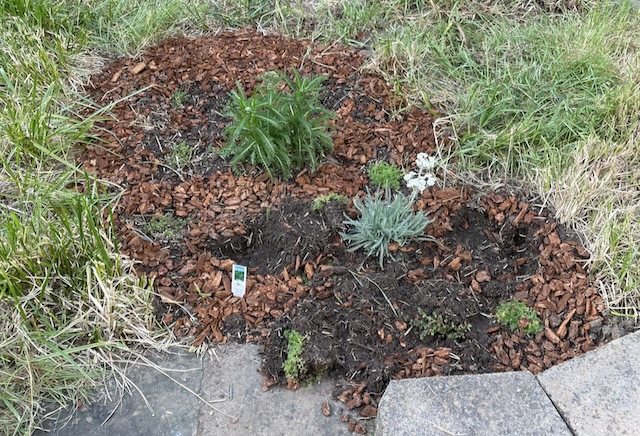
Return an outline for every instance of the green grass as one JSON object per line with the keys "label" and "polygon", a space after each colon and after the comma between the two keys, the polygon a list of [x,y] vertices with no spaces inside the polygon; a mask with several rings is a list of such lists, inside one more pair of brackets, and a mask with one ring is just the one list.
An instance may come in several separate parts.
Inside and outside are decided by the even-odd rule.
{"label": "green grass", "polygon": [[[111,17],[94,15],[115,2],[90,2],[13,0],[0,3],[0,213],[0,434],[29,434],[38,427],[46,406],[61,407],[87,401],[93,388],[116,369],[116,362],[129,359],[145,346],[161,349],[172,343],[170,332],[156,325],[151,299],[153,295],[152,283],[135,277],[131,261],[120,256],[109,217],[109,209],[118,196],[106,196],[102,184],[76,169],[73,156],[78,145],[93,141],[89,134],[93,122],[106,114],[77,93],[78,86],[89,71],[95,57],[91,48],[100,48],[111,53],[137,51],[161,35],[151,29],[167,24],[156,21],[152,9],[113,10]],[[121,27],[131,13],[144,14],[156,22],[129,27],[124,35]],[[97,18],[106,26],[109,18],[112,24],[96,33]],[[108,35],[120,38],[117,44],[106,44]],[[78,117],[79,111],[95,113],[90,117]],[[117,2],[119,8],[127,5]]]}

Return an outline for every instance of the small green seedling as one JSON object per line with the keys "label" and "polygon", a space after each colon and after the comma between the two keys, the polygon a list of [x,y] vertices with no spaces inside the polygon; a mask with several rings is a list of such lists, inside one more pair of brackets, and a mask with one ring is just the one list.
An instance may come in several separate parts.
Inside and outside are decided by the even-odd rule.
{"label": "small green seedling", "polygon": [[287,380],[294,383],[298,383],[305,367],[304,362],[301,356],[304,348],[304,343],[307,338],[307,335],[303,335],[299,332],[295,330],[289,330],[284,333],[288,343],[287,350],[287,357],[283,364],[283,367]]}
{"label": "small green seedling", "polygon": [[173,107],[176,108],[182,107],[186,101],[188,99],[189,95],[186,91],[181,89],[177,89],[171,96],[171,102]]}
{"label": "small green seedling", "polygon": [[372,183],[381,187],[385,188],[400,189],[400,180],[402,180],[404,173],[402,169],[395,165],[384,162],[379,162],[370,166],[368,172],[369,178]]}
{"label": "small green seedling", "polygon": [[521,301],[510,301],[499,305],[496,310],[496,318],[499,323],[508,327],[513,331],[520,330],[530,335],[539,333],[542,329],[542,323],[536,312]]}
{"label": "small green seedling", "polygon": [[316,212],[321,212],[324,208],[325,205],[332,201],[336,201],[344,204],[348,204],[349,200],[346,196],[334,193],[332,193],[319,197],[313,200],[312,206],[312,210]]}
{"label": "small green seedling", "polygon": [[410,320],[410,324],[417,328],[421,340],[423,340],[428,336],[457,340],[463,340],[472,327],[470,323],[457,323],[441,314],[428,314],[418,307],[419,318],[416,320]]}
{"label": "small green seedling", "polygon": [[166,213],[163,215],[154,216],[147,224],[143,226],[143,230],[146,234],[154,239],[158,239],[162,240],[171,241],[179,239],[182,231],[185,226],[185,220],[177,217],[170,213]]}
{"label": "small green seedling", "polygon": [[188,166],[191,161],[193,149],[184,141],[181,141],[173,146],[170,152],[167,157],[167,163],[172,167],[177,170],[182,170]]}

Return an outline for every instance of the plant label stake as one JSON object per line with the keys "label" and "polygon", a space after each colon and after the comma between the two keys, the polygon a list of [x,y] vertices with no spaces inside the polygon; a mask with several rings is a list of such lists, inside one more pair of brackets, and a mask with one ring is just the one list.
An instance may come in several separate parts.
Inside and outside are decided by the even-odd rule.
{"label": "plant label stake", "polygon": [[233,295],[240,298],[244,297],[246,291],[247,271],[247,266],[238,265],[234,264],[232,268],[232,287],[231,285]]}

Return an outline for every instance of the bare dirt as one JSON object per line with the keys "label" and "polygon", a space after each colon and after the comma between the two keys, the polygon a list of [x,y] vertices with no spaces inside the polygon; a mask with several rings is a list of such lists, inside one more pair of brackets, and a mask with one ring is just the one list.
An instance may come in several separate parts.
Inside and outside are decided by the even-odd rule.
{"label": "bare dirt", "polygon": [[[376,260],[348,251],[340,237],[344,213],[355,217],[355,208],[332,203],[322,212],[311,211],[311,201],[318,196],[334,192],[353,198],[372,188],[365,170],[370,163],[382,160],[407,167],[420,151],[432,155],[436,147],[433,129],[434,115],[415,109],[395,118],[398,101],[382,79],[362,67],[366,60],[363,54],[347,48],[243,31],[193,39],[171,38],[136,59],[116,59],[92,79],[89,96],[103,106],[136,92],[113,108],[111,117],[96,126],[102,142],[81,152],[83,168],[125,189],[113,213],[123,252],[138,262],[137,272],[153,277],[158,290],[157,317],[180,337],[192,337],[195,345],[232,340],[264,343],[265,386],[288,383],[281,367],[288,351],[284,332],[294,329],[306,335],[303,376],[308,379],[326,374],[339,375],[351,382],[335,393],[348,409],[363,416],[375,416],[378,399],[390,379],[450,374],[521,370],[537,373],[603,344],[604,306],[583,266],[590,254],[554,220],[552,214],[524,194],[508,192],[478,193],[470,185],[428,188],[414,205],[435,220],[426,230],[438,243],[426,241],[393,248],[393,257],[381,269]],[[260,75],[272,69],[327,75],[321,103],[338,114],[333,123],[334,150],[314,173],[303,170],[290,180],[270,180],[268,176],[248,166],[238,175],[216,153],[224,143],[222,134],[229,121],[223,114],[236,80],[251,91]],[[544,330],[533,337],[498,325],[492,316],[498,303],[518,299],[533,307],[544,323]],[[423,314],[440,315],[456,325],[470,325],[462,339],[427,334],[419,328]],[[183,223],[174,238],[148,235],[144,224],[165,213]],[[234,262],[249,266],[248,292],[242,300],[231,295],[229,272]],[[184,142],[190,150],[189,164],[180,169],[169,159],[173,148]]]}

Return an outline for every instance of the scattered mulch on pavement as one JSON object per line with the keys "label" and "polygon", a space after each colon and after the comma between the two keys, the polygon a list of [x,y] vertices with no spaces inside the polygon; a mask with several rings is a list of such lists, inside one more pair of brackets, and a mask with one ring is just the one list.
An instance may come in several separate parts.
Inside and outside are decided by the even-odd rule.
{"label": "scattered mulch on pavement", "polygon": [[[231,340],[257,341],[265,344],[265,386],[287,382],[281,366],[286,356],[285,331],[294,329],[306,335],[303,374],[311,378],[320,374],[340,375],[351,382],[335,395],[362,417],[375,416],[378,399],[390,379],[448,374],[525,370],[536,373],[599,346],[604,339],[591,326],[603,327],[603,304],[582,265],[590,254],[553,220],[552,214],[525,195],[505,192],[479,193],[467,186],[428,189],[415,204],[434,220],[426,232],[438,242],[423,241],[392,249],[394,257],[381,268],[376,261],[347,251],[339,235],[343,214],[355,215],[354,207],[332,203],[322,212],[311,211],[310,203],[317,196],[335,192],[353,198],[372,188],[365,173],[368,163],[383,160],[407,167],[420,152],[434,154],[433,115],[413,108],[402,120],[390,116],[394,95],[381,78],[361,68],[367,59],[359,52],[336,45],[326,45],[245,31],[193,39],[175,37],[146,52],[138,59],[116,59],[92,79],[88,94],[102,106],[134,94],[114,106],[111,118],[97,124],[102,143],[85,149],[80,157],[86,170],[126,188],[113,213],[124,253],[138,261],[138,272],[154,278],[159,294],[158,317],[180,337],[194,337],[194,345]],[[304,169],[290,180],[272,180],[249,166],[238,176],[215,152],[224,144],[222,133],[229,120],[222,114],[237,81],[251,91],[260,75],[272,69],[291,70],[327,76],[321,102],[339,116],[333,121],[334,151],[313,174]],[[492,317],[498,303],[518,298],[534,308],[544,322],[544,331],[532,337],[500,327]],[[462,340],[426,334],[419,326],[424,314],[436,314],[457,325],[470,325]],[[248,291],[243,300],[232,296],[229,273],[234,262],[249,266]],[[165,213],[181,225],[175,236],[147,234],[144,224]],[[188,165],[179,167],[169,159],[173,149],[185,143],[190,151]]]}

